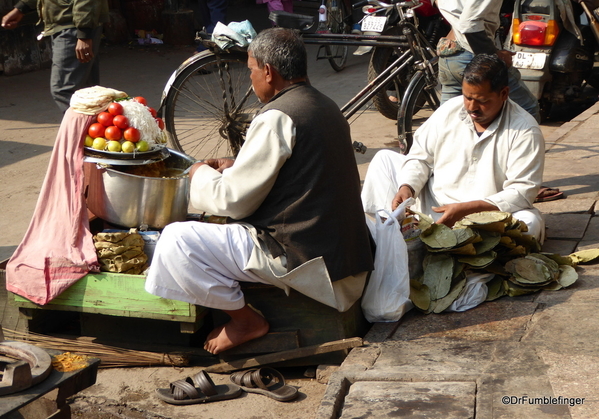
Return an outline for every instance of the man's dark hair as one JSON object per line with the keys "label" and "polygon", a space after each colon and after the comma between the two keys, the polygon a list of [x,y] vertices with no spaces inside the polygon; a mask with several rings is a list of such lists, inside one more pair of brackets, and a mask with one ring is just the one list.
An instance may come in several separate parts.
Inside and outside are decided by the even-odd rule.
{"label": "man's dark hair", "polygon": [[307,53],[303,41],[295,31],[279,27],[262,30],[250,44],[248,50],[261,68],[266,64],[270,64],[281,75],[284,80],[291,80],[299,78],[303,78],[307,76]]}
{"label": "man's dark hair", "polygon": [[477,54],[466,67],[463,74],[463,81],[469,84],[479,86],[486,81],[489,81],[493,92],[500,92],[504,87],[508,86],[508,71],[507,66],[504,61],[494,54]]}

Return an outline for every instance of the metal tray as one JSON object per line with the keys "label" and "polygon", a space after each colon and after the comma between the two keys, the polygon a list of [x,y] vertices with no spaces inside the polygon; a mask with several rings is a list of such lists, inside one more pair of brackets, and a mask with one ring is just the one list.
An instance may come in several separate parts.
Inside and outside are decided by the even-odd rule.
{"label": "metal tray", "polygon": [[157,145],[151,150],[144,152],[138,152],[134,151],[133,153],[113,152],[101,150],[97,150],[89,147],[84,147],[84,151],[85,161],[115,165],[141,165],[157,161],[163,160],[170,155],[168,148],[163,145]]}

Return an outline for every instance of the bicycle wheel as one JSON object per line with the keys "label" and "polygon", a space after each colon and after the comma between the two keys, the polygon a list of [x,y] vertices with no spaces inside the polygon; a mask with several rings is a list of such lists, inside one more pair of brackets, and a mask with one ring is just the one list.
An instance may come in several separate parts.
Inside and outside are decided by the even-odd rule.
{"label": "bicycle wheel", "polygon": [[[390,119],[396,119],[401,101],[414,71],[409,65],[395,78],[376,94],[373,98],[373,102],[377,110],[384,116]],[[368,69],[368,80],[371,82],[399,57],[397,49],[386,47],[375,47],[372,54]],[[399,36],[399,29],[395,27],[382,34],[384,35]]]}
{"label": "bicycle wheel", "polygon": [[247,54],[239,51],[220,55],[209,54],[186,68],[176,76],[168,93],[164,104],[165,124],[171,146],[199,160],[236,155],[244,141],[246,129],[261,105],[252,90],[247,65]]}
{"label": "bicycle wheel", "polygon": [[407,154],[413,143],[413,134],[416,130],[440,105],[441,87],[436,76],[429,76],[425,71],[420,71],[415,74],[406,90],[406,95],[397,116],[398,124],[398,134],[400,149],[403,154]]}
{"label": "bicycle wheel", "polygon": [[[348,15],[343,0],[327,0],[326,4],[327,10],[327,26],[332,34],[338,34],[349,33],[350,28],[346,20]],[[345,67],[349,49],[347,45],[325,45],[325,51],[331,66],[335,71],[341,71]]]}

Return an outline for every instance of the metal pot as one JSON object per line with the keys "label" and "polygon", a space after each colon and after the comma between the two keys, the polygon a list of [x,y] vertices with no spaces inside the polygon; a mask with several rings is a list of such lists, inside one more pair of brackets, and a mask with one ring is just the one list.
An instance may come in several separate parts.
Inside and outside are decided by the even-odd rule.
{"label": "metal pot", "polygon": [[[150,177],[127,173],[127,166],[109,166],[86,162],[84,169],[88,185],[87,196],[87,205],[89,210],[98,217],[112,224],[119,226],[132,228],[146,225],[151,228],[160,229],[172,222],[183,221],[187,218],[189,198],[189,187],[190,181],[187,175],[175,177]],[[165,168],[185,170],[196,161],[192,158],[182,153],[169,149],[170,156],[163,160]]]}

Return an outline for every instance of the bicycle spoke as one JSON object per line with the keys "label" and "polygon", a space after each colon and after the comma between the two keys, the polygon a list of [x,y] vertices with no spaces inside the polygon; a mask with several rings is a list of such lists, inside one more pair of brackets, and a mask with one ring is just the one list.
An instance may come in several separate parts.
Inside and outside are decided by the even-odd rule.
{"label": "bicycle spoke", "polygon": [[173,146],[198,159],[214,158],[234,155],[243,140],[248,118],[259,109],[259,103],[252,90],[245,58],[242,54],[225,54],[218,60],[214,55],[207,57],[182,73],[173,84],[170,106],[166,109],[170,119],[167,124],[171,134]]}

